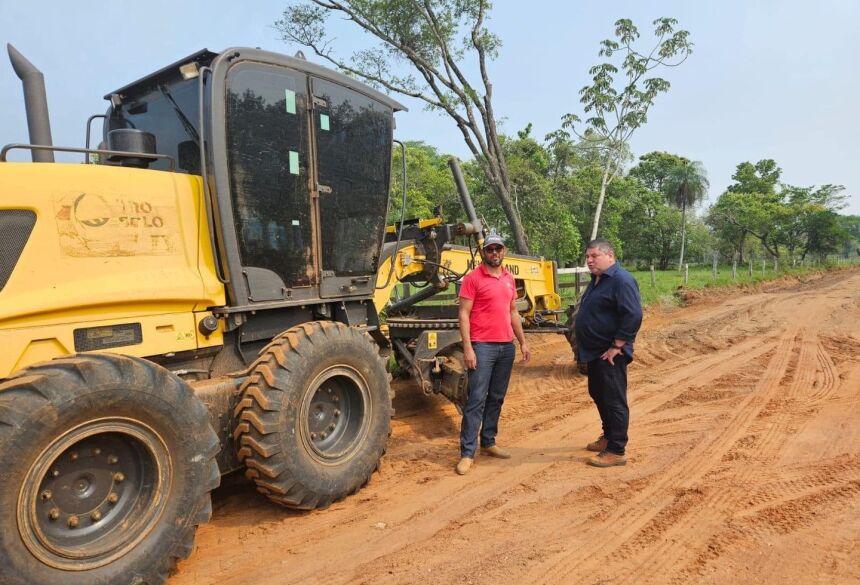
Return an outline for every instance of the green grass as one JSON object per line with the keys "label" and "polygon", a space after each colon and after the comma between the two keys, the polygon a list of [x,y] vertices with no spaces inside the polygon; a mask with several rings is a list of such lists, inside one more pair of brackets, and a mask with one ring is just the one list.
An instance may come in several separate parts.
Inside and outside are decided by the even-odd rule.
{"label": "green grass", "polygon": [[[681,287],[689,290],[742,284],[752,284],[792,275],[797,276],[826,269],[842,267],[852,265],[858,265],[858,261],[841,261],[840,263],[829,262],[818,267],[781,267],[776,273],[772,262],[768,263],[763,274],[760,263],[754,265],[752,276],[749,275],[748,265],[738,267],[736,279],[732,275],[732,265],[718,265],[716,280],[714,279],[711,265],[693,265],[689,266],[688,281],[685,286],[683,273],[673,269],[663,271],[655,270],[655,283],[652,287],[650,271],[629,270],[639,284],[643,305],[655,303],[678,303],[677,291]],[[560,288],[565,304],[574,300],[574,288]],[[574,274],[560,275],[560,282],[574,282]],[[581,282],[587,283],[588,275],[580,275]]]}

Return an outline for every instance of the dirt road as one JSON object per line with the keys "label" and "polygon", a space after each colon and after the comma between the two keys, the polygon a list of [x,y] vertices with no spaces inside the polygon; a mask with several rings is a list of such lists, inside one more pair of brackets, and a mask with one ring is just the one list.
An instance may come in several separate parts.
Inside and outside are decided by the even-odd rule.
{"label": "dirt road", "polygon": [[514,457],[508,461],[481,459],[467,477],[456,476],[458,416],[442,398],[424,396],[406,383],[398,384],[392,441],[380,471],[364,490],[324,511],[296,514],[271,505],[241,478],[230,478],[214,497],[214,520],[199,531],[194,555],[181,564],[168,585],[234,585],[438,583],[442,584],[675,583],[860,583],[860,273],[855,270],[767,291],[700,299],[685,308],[648,313],[630,372],[631,427],[628,466],[603,470],[586,466],[584,445],[599,434],[599,423],[581,377],[575,374],[568,345],[560,336],[532,336],[532,363],[516,368],[503,414],[499,443],[510,447]]}

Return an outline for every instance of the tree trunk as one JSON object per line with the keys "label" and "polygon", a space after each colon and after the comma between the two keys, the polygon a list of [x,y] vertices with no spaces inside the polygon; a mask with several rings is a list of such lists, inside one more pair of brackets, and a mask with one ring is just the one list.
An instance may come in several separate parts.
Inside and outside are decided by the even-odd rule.
{"label": "tree trunk", "polygon": [[609,184],[610,169],[607,166],[604,170],[601,185],[601,189],[593,221],[593,224],[590,241],[597,238],[600,218],[608,184]]}
{"label": "tree trunk", "polygon": [[744,262],[744,244],[746,236],[746,231],[742,231],[736,246],[739,258],[739,261],[742,265]]}
{"label": "tree trunk", "polygon": [[500,202],[510,227],[515,251],[520,254],[526,255],[530,255],[528,243],[524,228],[519,214],[515,208],[513,202],[511,195],[508,189],[498,181],[491,183]]}
{"label": "tree trunk", "polygon": [[682,203],[682,214],[681,237],[681,245],[678,268],[679,273],[682,270],[684,261],[685,243],[685,227],[686,199]]}

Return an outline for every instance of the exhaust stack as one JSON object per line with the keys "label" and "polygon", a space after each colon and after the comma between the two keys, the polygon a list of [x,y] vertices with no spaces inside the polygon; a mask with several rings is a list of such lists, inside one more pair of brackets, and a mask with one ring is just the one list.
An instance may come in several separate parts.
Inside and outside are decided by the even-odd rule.
{"label": "exhaust stack", "polygon": [[[45,86],[43,73],[34,66],[10,44],[7,44],[8,53],[15,73],[22,80],[30,142],[36,145],[53,146],[52,141]],[[54,162],[53,152],[32,150],[32,162]]]}
{"label": "exhaust stack", "polygon": [[480,245],[483,239],[483,226],[481,220],[478,218],[461,170],[458,159],[454,157],[450,157],[448,161],[461,202],[469,222],[466,226],[467,229],[466,234],[476,234]]}

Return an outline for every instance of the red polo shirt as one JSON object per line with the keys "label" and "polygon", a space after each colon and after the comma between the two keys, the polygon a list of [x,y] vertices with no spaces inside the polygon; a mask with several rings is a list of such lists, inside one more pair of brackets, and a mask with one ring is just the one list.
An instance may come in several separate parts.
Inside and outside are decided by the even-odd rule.
{"label": "red polo shirt", "polygon": [[511,324],[511,302],[516,299],[516,288],[514,280],[509,271],[503,265],[501,274],[497,277],[490,274],[482,262],[478,268],[467,274],[463,280],[459,296],[474,301],[470,316],[470,339],[474,342],[511,342],[514,336]]}

